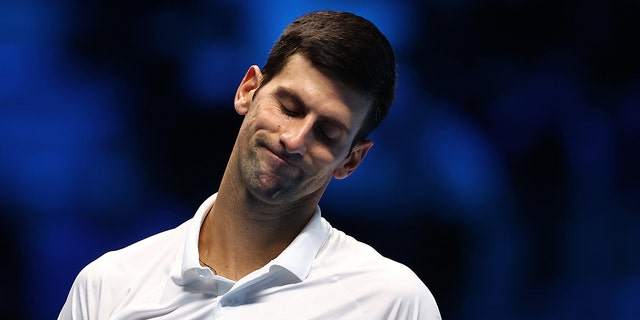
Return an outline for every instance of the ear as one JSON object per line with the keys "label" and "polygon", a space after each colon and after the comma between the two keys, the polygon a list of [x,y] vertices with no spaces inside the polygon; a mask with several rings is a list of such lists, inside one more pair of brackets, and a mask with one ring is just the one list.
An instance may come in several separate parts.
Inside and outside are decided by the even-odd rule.
{"label": "ear", "polygon": [[373,141],[369,140],[364,140],[364,141],[357,143],[352,149],[350,153],[340,166],[335,169],[333,173],[333,177],[337,179],[343,179],[349,176],[357,168],[373,145]]}
{"label": "ear", "polygon": [[262,78],[262,74],[259,67],[253,64],[248,70],[245,75],[237,89],[236,94],[234,100],[234,106],[238,114],[244,115],[248,112],[250,104],[253,98],[255,91],[259,86]]}

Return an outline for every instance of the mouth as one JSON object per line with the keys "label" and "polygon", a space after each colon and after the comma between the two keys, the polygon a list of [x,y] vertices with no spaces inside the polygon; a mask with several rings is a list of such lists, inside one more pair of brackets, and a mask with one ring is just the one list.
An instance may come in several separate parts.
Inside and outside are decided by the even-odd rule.
{"label": "mouth", "polygon": [[299,165],[298,165],[292,161],[292,159],[283,153],[274,150],[268,146],[264,145],[261,146],[266,150],[271,163],[272,163],[278,167],[294,167],[300,169],[301,169]]}

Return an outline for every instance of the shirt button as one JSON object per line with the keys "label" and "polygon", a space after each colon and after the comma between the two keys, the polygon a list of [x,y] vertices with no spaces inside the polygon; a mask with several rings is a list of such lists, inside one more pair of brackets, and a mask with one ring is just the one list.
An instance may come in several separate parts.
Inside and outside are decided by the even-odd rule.
{"label": "shirt button", "polygon": [[229,297],[225,299],[225,305],[230,305],[232,306],[236,304],[237,300],[233,297]]}

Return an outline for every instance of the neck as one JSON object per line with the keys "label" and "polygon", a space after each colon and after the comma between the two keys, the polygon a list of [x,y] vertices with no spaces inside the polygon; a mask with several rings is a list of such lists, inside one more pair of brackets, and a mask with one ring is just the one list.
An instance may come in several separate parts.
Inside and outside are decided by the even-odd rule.
{"label": "neck", "polygon": [[318,202],[313,202],[295,206],[281,206],[269,204],[259,201],[237,183],[231,183],[226,175],[223,179],[214,205],[210,210],[205,219],[201,228],[199,240],[199,248],[200,258],[220,275],[233,280],[237,280],[260,268],[275,258],[290,244],[306,225],[314,213]]}

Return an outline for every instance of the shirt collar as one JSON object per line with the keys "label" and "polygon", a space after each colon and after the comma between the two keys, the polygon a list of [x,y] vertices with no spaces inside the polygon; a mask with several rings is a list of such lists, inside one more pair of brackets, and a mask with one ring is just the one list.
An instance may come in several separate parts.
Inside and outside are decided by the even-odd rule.
{"label": "shirt collar", "polygon": [[317,207],[315,213],[305,227],[300,233],[284,251],[272,261],[273,265],[279,266],[291,272],[301,281],[307,277],[311,268],[314,259],[328,236],[330,228],[328,222],[321,218],[321,212],[319,207]]}
{"label": "shirt collar", "polygon": [[184,245],[181,251],[177,255],[177,260],[172,269],[171,276],[176,283],[180,285],[184,285],[193,281],[202,276],[209,277],[213,275],[209,269],[201,266],[199,262],[198,241],[201,226],[206,216],[213,204],[217,196],[217,192],[204,201],[197,210],[194,216],[189,222]]}
{"label": "shirt collar", "polygon": [[[310,220],[300,233],[285,250],[266,266],[270,269],[275,265],[287,270],[294,275],[301,281],[307,277],[311,268],[314,259],[321,247],[329,235],[330,227],[329,223],[321,217],[321,211],[318,205]],[[211,196],[202,203],[191,220],[189,224],[182,253],[178,253],[178,260],[173,269],[172,277],[177,284],[184,285],[195,280],[199,277],[205,276],[209,277],[213,276],[212,272],[207,268],[202,267],[199,262],[198,241],[200,230],[203,222],[206,216],[213,204],[217,196],[217,193]]]}

